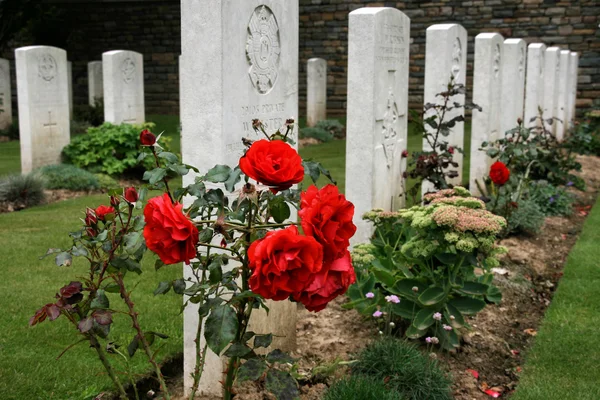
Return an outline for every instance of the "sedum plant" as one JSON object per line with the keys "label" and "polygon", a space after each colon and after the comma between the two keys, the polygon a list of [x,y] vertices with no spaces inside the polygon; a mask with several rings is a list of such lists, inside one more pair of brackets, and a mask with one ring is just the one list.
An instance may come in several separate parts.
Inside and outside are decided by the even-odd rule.
{"label": "sedum plant", "polygon": [[[356,279],[348,247],[356,228],[352,222],[354,208],[332,183],[319,189],[312,184],[305,192],[293,187],[304,180],[305,170],[315,182],[321,174],[330,175],[320,164],[303,160],[290,144],[293,120],[286,122],[284,133],[267,134],[261,122],[255,119],[253,127],[266,138],[257,141],[243,140],[247,148],[237,166],[218,165],[202,173],[193,167],[182,163],[177,155],[163,150],[154,134],[146,129],[138,136],[144,150],[137,160],[154,164],[144,175],[149,184],[140,190],[126,189],[121,196],[112,191],[111,205],[88,209],[80,231],[72,234],[73,246],[65,250],[54,250],[57,265],[70,265],[73,257],[85,257],[89,262],[88,277],[81,281],[73,282],[61,289],[55,302],[42,307],[31,320],[31,325],[63,315],[72,323],[78,335],[94,348],[122,398],[127,398],[120,376],[115,370],[110,355],[115,353],[124,358],[133,357],[139,348],[153,367],[166,400],[171,398],[151,346],[156,338],[167,339],[164,335],[143,329],[124,278],[126,274],[142,272],[140,261],[147,249],[159,256],[154,268],[185,263],[190,270],[191,278],[160,282],[153,294],[165,294],[171,290],[186,297],[185,305],[198,305],[199,322],[196,334],[196,364],[190,399],[194,398],[203,373],[207,350],[229,358],[223,381],[225,399],[233,398],[235,382],[264,379],[267,389],[278,398],[296,398],[300,392],[287,364],[295,362],[290,356],[277,349],[262,350],[271,346],[272,332],[249,332],[248,326],[253,310],[261,308],[268,310],[264,299],[300,302],[310,311],[321,311],[332,300],[345,292]],[[113,310],[106,293],[119,292],[136,332],[124,355],[110,336]],[[171,178],[187,174],[196,171],[194,183],[173,191],[168,184]],[[163,192],[142,206],[150,190]],[[300,223],[289,221],[293,209],[298,209]],[[189,198],[189,207],[183,208],[182,199]],[[134,212],[136,208],[143,208],[143,216]]]}
{"label": "sedum plant", "polygon": [[459,347],[459,329],[466,326],[465,315],[473,315],[482,310],[488,302],[500,302],[501,293],[492,283],[491,269],[499,264],[497,256],[506,250],[495,244],[496,237],[506,226],[506,220],[487,211],[483,202],[470,196],[469,192],[461,186],[425,195],[425,204],[395,212],[371,211],[363,217],[375,224],[375,232],[370,245],[360,247],[357,251],[357,283],[347,292],[351,301],[344,306],[356,309],[365,316],[372,316],[383,332],[390,334],[399,331],[408,337],[414,339],[426,336],[428,343],[440,343],[445,350]]}

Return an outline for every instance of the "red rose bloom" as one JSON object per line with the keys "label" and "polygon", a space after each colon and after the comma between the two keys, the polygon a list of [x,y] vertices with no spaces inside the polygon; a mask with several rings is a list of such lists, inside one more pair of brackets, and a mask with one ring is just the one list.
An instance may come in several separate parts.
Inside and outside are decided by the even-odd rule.
{"label": "red rose bloom", "polygon": [[302,227],[306,235],[312,236],[323,246],[325,263],[330,263],[346,254],[349,244],[349,240],[355,233],[357,228],[352,222],[354,214],[354,205],[346,199],[344,195],[339,193],[338,189],[335,185],[329,184],[319,190],[316,186],[311,185],[306,192],[301,194],[301,208],[299,212]]}
{"label": "red rose bloom", "polygon": [[448,146],[448,151],[450,154],[454,154],[455,151],[453,147],[451,145],[449,148]]}
{"label": "red rose bloom", "polygon": [[504,163],[498,161],[491,165],[489,174],[490,178],[495,184],[499,185],[503,185],[509,180],[510,176],[510,172]]}
{"label": "red rose bloom", "polygon": [[138,198],[138,194],[135,188],[136,187],[129,187],[125,189],[124,190],[124,199],[130,203],[134,203],[137,202]]}
{"label": "red rose bloom", "polygon": [[270,186],[274,191],[284,190],[302,181],[304,177],[304,169],[302,165],[302,160],[295,149],[283,141],[277,140],[271,141],[263,139],[255,142],[240,160],[239,165],[244,174],[260,183]]}
{"label": "red rose bloom", "polygon": [[140,141],[142,145],[147,146],[153,146],[156,142],[156,136],[148,130],[143,130],[140,134]]}
{"label": "red rose bloom", "polygon": [[343,256],[337,259],[327,266],[324,266],[320,273],[316,275],[313,281],[306,289],[301,292],[294,294],[294,299],[300,302],[310,311],[320,311],[324,309],[330,301],[346,292],[349,286],[356,281],[355,273],[351,261],[350,253],[346,250]]}
{"label": "red rose bloom", "polygon": [[115,210],[114,208],[110,206],[101,205],[94,210],[94,211],[98,219],[102,221],[110,220],[114,218]]}
{"label": "red rose bloom", "polygon": [[282,230],[268,232],[264,238],[253,242],[248,251],[249,267],[252,271],[249,283],[251,290],[267,299],[284,300],[294,293],[301,292],[313,282],[315,275],[322,269],[323,251],[322,247],[313,237],[300,235],[296,226],[291,226]]}
{"label": "red rose bloom", "polygon": [[159,256],[162,261],[166,264],[173,264],[184,261],[187,263],[196,256],[196,246],[199,240],[198,231],[195,225],[183,214],[182,210],[183,206],[179,203],[172,204],[168,194],[150,199],[144,210],[144,215],[146,224],[143,233],[148,248]]}

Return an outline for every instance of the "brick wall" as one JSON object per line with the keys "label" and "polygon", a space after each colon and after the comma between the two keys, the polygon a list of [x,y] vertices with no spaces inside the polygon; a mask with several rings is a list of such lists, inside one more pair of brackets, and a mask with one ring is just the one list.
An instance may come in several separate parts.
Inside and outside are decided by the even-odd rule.
{"label": "brick wall", "polygon": [[[300,104],[301,116],[305,111],[306,85],[306,61],[313,56],[328,60],[328,115],[344,115],[346,105],[347,37],[349,12],[362,6],[384,6],[397,7],[411,17],[410,108],[419,109],[422,105],[425,41],[425,29],[432,24],[454,22],[462,24],[469,33],[469,48],[468,69],[472,70],[472,61],[474,37],[481,32],[499,32],[506,38],[524,38],[528,43],[538,41],[580,52],[578,99],[579,114],[600,96],[600,3],[596,0],[565,1],[545,0],[443,0],[433,1],[411,0],[401,1],[345,0],[300,0]],[[145,90],[147,113],[179,114],[178,56],[180,52],[180,0],[44,0],[71,15],[71,31],[62,47],[68,51],[69,59],[73,61],[74,103],[87,103],[87,62],[101,59],[101,52],[118,49],[133,50],[144,54]],[[0,52],[3,57],[14,60],[14,47],[33,44],[27,37],[18,37]],[[12,70],[14,87],[14,62]]]}
{"label": "brick wall", "polygon": [[473,58],[474,37],[481,32],[499,32],[506,38],[523,38],[529,43],[542,41],[549,46],[554,45],[580,53],[578,96],[578,113],[591,106],[594,99],[600,98],[600,17],[600,2],[596,0],[564,1],[546,0],[480,0],[458,1],[454,0],[428,1],[417,0],[395,1],[351,0],[300,0],[300,84],[301,110],[305,110],[306,62],[309,58],[318,57],[326,59],[329,65],[328,88],[328,115],[344,115],[346,106],[348,12],[366,6],[380,7],[385,6],[398,8],[411,18],[410,76],[410,108],[421,109],[423,102],[424,58],[425,50],[425,29],[433,24],[455,22],[467,28],[469,44],[468,67],[469,72],[468,87],[471,83]]}

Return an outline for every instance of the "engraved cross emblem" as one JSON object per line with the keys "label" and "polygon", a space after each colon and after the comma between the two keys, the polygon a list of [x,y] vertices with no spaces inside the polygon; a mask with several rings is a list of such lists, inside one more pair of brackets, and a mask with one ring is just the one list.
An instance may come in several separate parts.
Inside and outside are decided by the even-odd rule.
{"label": "engraved cross emblem", "polygon": [[391,69],[388,73],[388,92],[384,115],[382,119],[376,121],[381,123],[381,145],[382,145],[388,169],[392,168],[395,154],[397,150],[400,127],[400,118],[405,114],[401,114],[397,101],[393,92],[393,88],[395,87],[395,71]]}
{"label": "engraved cross emblem", "polygon": [[51,131],[53,127],[57,126],[57,124],[56,122],[52,122],[52,112],[50,111],[48,111],[48,122],[43,124],[44,129],[45,128],[47,128]]}
{"label": "engraved cross emblem", "polygon": [[133,123],[137,121],[136,117],[132,115],[132,108],[130,104],[128,102],[127,106],[128,108],[127,115],[127,119],[124,119],[124,122]]}

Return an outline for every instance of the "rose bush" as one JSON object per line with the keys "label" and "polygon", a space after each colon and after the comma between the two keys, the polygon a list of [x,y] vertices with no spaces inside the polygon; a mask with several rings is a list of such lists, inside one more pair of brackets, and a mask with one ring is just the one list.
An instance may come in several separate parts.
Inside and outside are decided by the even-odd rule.
{"label": "rose bush", "polygon": [[[303,181],[305,171],[316,182],[322,174],[331,179],[329,172],[316,162],[302,160],[291,144],[292,120],[285,121],[286,131],[268,135],[260,121],[254,120],[253,126],[258,134],[264,134],[266,139],[254,141],[246,139],[242,141],[248,148],[236,167],[220,165],[202,173],[192,166],[181,163],[178,156],[162,149],[156,136],[148,130],[140,132],[141,153],[137,160],[153,160],[155,167],[144,174],[147,185],[139,190],[131,187],[110,193],[110,206],[88,208],[80,231],[71,234],[74,244],[65,250],[50,249],[58,266],[70,266],[73,257],[85,257],[89,262],[88,276],[80,282],[72,282],[60,290],[55,303],[48,303],[35,313],[30,322],[31,326],[64,315],[96,352],[122,399],[128,398],[121,377],[126,376],[135,390],[135,381],[129,371],[116,371],[112,358],[118,356],[127,362],[141,349],[154,369],[164,398],[171,399],[151,345],[157,338],[166,339],[165,335],[144,330],[124,278],[127,273],[142,273],[140,262],[147,248],[158,256],[154,268],[184,262],[189,271],[184,278],[158,283],[155,296],[172,291],[187,298],[185,304],[197,305],[199,322],[196,334],[196,362],[190,399],[194,398],[202,375],[207,349],[229,358],[223,382],[225,399],[232,399],[234,382],[266,377],[266,387],[278,398],[294,398],[299,394],[296,383],[288,370],[279,370],[278,364],[294,361],[276,348],[266,354],[256,349],[270,346],[273,337],[270,332],[256,333],[247,330],[253,310],[267,307],[264,299],[300,301],[310,311],[320,311],[334,298],[344,293],[356,279],[348,250],[349,240],[357,229],[352,222],[354,207],[332,184],[320,189],[312,185],[305,193],[291,186]],[[125,347],[110,335],[114,310],[106,293],[118,293],[135,332],[130,343]],[[168,184],[172,178],[188,174],[191,170],[197,173],[193,183],[173,191]],[[300,210],[301,223],[290,222],[291,206]],[[155,190],[164,191],[162,195],[148,199],[148,193]],[[190,206],[185,209],[181,203],[184,196],[190,196]],[[143,216],[135,210],[143,208]],[[127,348],[127,355],[118,348]]]}

